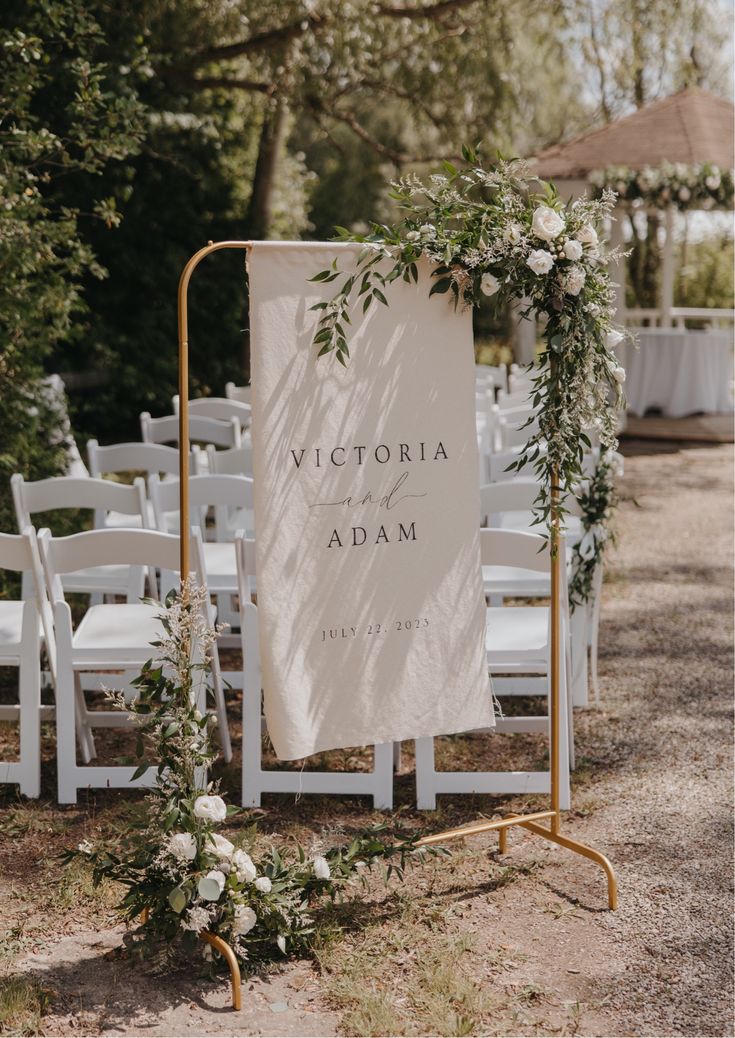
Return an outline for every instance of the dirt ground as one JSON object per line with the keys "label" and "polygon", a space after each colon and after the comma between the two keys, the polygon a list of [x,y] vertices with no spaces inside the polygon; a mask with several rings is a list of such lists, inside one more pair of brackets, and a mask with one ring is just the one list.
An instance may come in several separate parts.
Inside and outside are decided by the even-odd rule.
{"label": "dirt ground", "polygon": [[[602,706],[575,712],[577,759],[573,809],[564,821],[567,832],[605,852],[614,863],[621,888],[618,912],[608,912],[600,868],[528,834],[513,830],[507,856],[498,856],[496,836],[481,836],[455,846],[450,861],[429,862],[410,872],[404,885],[373,883],[369,897],[349,904],[330,921],[312,961],[289,962],[244,984],[242,1012],[231,1012],[227,982],[202,979],[197,968],[170,977],[151,976],[119,954],[122,931],[113,911],[114,891],[94,892],[82,866],[62,872],[55,855],[88,833],[111,833],[140,808],[136,795],[94,794],[62,812],[52,804],[53,764],[49,761],[44,800],[30,806],[6,792],[0,804],[0,890],[4,935],[0,937],[0,968],[6,984],[0,1004],[0,1033],[62,1035],[646,1035],[730,1036],[733,1032],[732,953],[732,447],[628,441],[618,541],[605,586],[601,633]],[[263,837],[296,838],[307,845],[325,829],[353,832],[378,818],[358,799],[272,797],[260,815]],[[476,815],[544,805],[538,798],[443,797],[436,815],[419,815],[414,808],[410,752],[396,786],[401,823],[436,828],[470,821]],[[543,752],[531,739],[489,736],[441,741],[439,760],[445,765]],[[234,799],[239,778],[234,764],[222,779]]]}

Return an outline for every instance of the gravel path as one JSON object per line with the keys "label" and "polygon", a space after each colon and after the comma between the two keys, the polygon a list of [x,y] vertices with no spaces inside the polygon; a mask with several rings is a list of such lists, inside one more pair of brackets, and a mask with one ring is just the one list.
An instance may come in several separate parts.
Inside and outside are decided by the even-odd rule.
{"label": "gravel path", "polygon": [[[88,922],[73,918],[18,962],[19,971],[41,977],[56,993],[42,1026],[45,1034],[259,1034],[306,1035],[388,1033],[359,1006],[362,987],[392,1015],[394,1033],[408,1034],[726,1036],[733,1034],[732,957],[732,490],[733,447],[628,443],[617,549],[605,588],[601,638],[602,707],[576,713],[578,761],[573,810],[565,820],[565,830],[610,855],[619,876],[621,905],[616,913],[606,911],[603,875],[595,866],[527,834],[513,831],[508,856],[498,860],[495,837],[484,836],[456,848],[450,868],[415,870],[403,893],[413,914],[392,915],[390,898],[378,892],[376,917],[346,937],[326,971],[301,962],[247,986],[241,1015],[227,1012],[227,987],[176,977],[159,982],[105,951],[119,943],[119,927],[94,933]],[[416,968],[446,947],[459,957],[453,975],[469,984],[455,1017],[440,1025],[417,1010],[428,974]],[[269,808],[267,818],[281,833],[336,822],[359,825],[372,819],[354,802],[305,801],[293,808]],[[468,822],[478,810],[517,807],[480,798],[447,797],[433,826]],[[353,979],[349,1003],[335,995],[355,960],[366,973]],[[410,779],[400,779],[399,802],[411,803]],[[449,977],[439,995],[449,1005],[454,997]]]}

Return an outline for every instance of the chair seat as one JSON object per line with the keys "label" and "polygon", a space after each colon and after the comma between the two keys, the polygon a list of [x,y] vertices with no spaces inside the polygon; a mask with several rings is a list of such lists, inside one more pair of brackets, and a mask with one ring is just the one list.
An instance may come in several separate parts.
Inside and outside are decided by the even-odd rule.
{"label": "chair seat", "polygon": [[16,657],[20,649],[21,641],[24,603],[20,601],[14,601],[0,600],[0,659]]}
{"label": "chair seat", "polygon": [[162,609],[160,605],[136,604],[96,604],[89,608],[73,635],[73,654],[75,664],[89,662],[142,663],[156,653],[150,644],[164,635],[159,616]]}
{"label": "chair seat", "polygon": [[498,595],[524,597],[548,597],[550,593],[550,574],[522,568],[492,565],[482,566],[485,595]]}
{"label": "chair seat", "polygon": [[549,609],[545,607],[516,607],[498,608],[491,607],[486,610],[486,651],[488,663],[493,664],[505,662],[544,661],[548,658],[549,648]]}

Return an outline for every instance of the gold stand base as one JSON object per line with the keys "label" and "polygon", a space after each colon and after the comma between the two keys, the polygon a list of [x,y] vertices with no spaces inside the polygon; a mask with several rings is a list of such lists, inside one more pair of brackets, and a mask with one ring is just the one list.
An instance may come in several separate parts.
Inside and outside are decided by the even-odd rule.
{"label": "gold stand base", "polygon": [[[481,821],[471,825],[434,834],[417,842],[417,846],[425,846],[440,844],[490,831],[499,831],[499,853],[506,854],[508,829],[513,826],[520,826],[532,833],[582,856],[600,865],[606,873],[608,894],[608,905],[610,910],[617,910],[617,880],[611,863],[605,855],[558,832],[559,816],[556,811],[550,810],[524,815],[515,815],[493,821]],[[549,818],[550,828],[538,823]]]}
{"label": "gold stand base", "polygon": [[[202,941],[208,944],[221,954],[227,963],[230,971],[233,1010],[237,1011],[241,1010],[241,976],[238,962],[233,950],[222,938],[207,931],[201,931],[197,936]],[[149,909],[145,908],[141,913],[140,919],[144,926],[148,921],[150,916]]]}

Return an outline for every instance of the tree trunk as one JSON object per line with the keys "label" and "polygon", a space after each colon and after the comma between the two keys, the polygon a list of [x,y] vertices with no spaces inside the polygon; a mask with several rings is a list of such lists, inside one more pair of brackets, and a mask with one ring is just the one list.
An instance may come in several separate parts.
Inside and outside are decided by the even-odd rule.
{"label": "tree trunk", "polygon": [[285,135],[287,120],[287,106],[282,100],[277,99],[264,115],[250,201],[246,219],[249,236],[255,240],[267,240],[270,231],[273,195],[277,165],[281,148]]}

